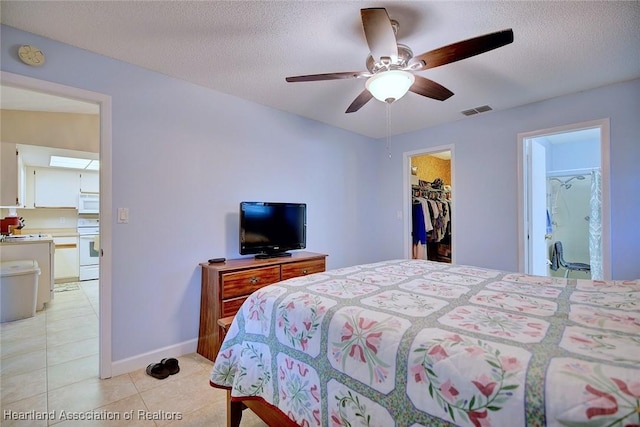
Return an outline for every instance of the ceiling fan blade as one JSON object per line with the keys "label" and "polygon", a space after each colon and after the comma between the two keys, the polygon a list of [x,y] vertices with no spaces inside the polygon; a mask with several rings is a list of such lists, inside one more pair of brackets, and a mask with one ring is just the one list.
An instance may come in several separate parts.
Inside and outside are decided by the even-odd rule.
{"label": "ceiling fan blade", "polygon": [[340,79],[359,78],[369,77],[373,74],[363,71],[355,71],[353,72],[346,72],[328,73],[322,74],[304,75],[298,76],[286,77],[286,82],[302,82],[311,81],[334,80]]}
{"label": "ceiling fan blade", "polygon": [[347,109],[344,113],[349,113],[356,112],[370,100],[374,97],[366,88],[364,91],[360,93],[352,103]]}
{"label": "ceiling fan blade", "polygon": [[375,61],[380,61],[382,57],[389,57],[392,62],[396,62],[398,57],[397,43],[395,33],[387,12],[385,8],[369,8],[365,9],[361,9],[361,15],[364,32],[371,54]]}
{"label": "ceiling fan blade", "polygon": [[421,76],[415,75],[415,81],[409,89],[409,91],[416,93],[423,96],[438,100],[443,101],[447,99],[453,95],[453,92],[439,84],[433,81]]}
{"label": "ceiling fan blade", "polygon": [[433,50],[414,57],[409,64],[414,71],[429,69],[471,57],[503,46],[513,42],[514,38],[512,29],[508,29],[462,41]]}

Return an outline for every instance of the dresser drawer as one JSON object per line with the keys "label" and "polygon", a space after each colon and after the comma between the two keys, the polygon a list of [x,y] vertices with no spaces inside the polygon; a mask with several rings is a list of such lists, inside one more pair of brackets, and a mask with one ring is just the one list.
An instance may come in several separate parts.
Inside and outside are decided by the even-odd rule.
{"label": "dresser drawer", "polygon": [[280,266],[271,266],[273,267],[256,268],[248,270],[230,273],[223,273],[221,276],[221,294],[222,300],[241,296],[245,296],[262,287],[280,281]]}
{"label": "dresser drawer", "polygon": [[284,264],[282,266],[282,280],[306,275],[325,271],[325,258],[322,259],[310,260]]}
{"label": "dresser drawer", "polygon": [[232,316],[236,314],[241,306],[248,297],[244,295],[243,297],[239,297],[227,300],[222,301],[222,305],[221,314],[222,317]]}

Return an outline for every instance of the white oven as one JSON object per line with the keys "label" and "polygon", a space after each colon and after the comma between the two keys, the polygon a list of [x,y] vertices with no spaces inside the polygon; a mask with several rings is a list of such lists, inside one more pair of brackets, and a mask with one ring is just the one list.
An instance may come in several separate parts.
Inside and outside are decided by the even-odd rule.
{"label": "white oven", "polygon": [[77,229],[79,236],[79,266],[80,264],[79,278],[81,281],[88,280],[94,280],[99,278],[99,260],[100,256],[99,231],[99,219],[95,218],[78,218],[78,224]]}
{"label": "white oven", "polygon": [[99,202],[99,193],[80,193],[78,203],[78,214],[99,214],[100,203]]}

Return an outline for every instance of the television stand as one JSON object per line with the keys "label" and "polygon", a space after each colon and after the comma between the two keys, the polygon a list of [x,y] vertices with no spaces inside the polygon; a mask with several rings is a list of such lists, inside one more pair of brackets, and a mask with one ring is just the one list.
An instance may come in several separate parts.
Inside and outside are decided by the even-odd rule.
{"label": "television stand", "polygon": [[256,254],[254,258],[257,259],[267,259],[283,257],[291,257],[293,253],[289,252],[278,252],[274,253],[264,253]]}

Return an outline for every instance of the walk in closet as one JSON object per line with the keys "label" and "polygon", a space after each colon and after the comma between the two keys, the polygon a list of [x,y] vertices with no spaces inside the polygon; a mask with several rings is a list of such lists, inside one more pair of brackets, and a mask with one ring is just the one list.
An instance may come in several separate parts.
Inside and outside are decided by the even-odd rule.
{"label": "walk in closet", "polygon": [[420,155],[411,158],[411,185],[412,198],[411,214],[412,222],[412,259],[424,259],[452,263],[452,203],[451,168],[450,151],[441,153]]}

